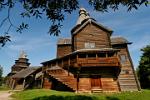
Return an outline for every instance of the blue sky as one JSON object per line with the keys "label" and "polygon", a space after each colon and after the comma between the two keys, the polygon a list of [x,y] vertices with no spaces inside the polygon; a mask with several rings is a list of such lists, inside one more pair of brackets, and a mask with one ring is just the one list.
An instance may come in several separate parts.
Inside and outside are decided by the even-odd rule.
{"label": "blue sky", "polygon": [[[0,49],[0,64],[3,68],[4,72],[4,75],[6,75],[11,71],[11,67],[15,62],[16,59],[18,59],[21,50],[23,50],[27,53],[31,66],[39,66],[41,62],[49,60],[56,57],[56,44],[58,39],[61,38],[66,37],[70,37],[70,30],[75,26],[78,16],[78,10],[73,12],[71,15],[67,14],[63,23],[63,26],[61,30],[62,33],[59,37],[49,36],[48,31],[49,27],[51,24],[49,20],[47,20],[45,16],[41,19],[37,20],[34,18],[26,18],[24,19],[20,17],[19,12],[20,11],[22,10],[21,7],[17,6],[17,9],[12,9],[11,13],[11,17],[12,21],[15,25],[19,25],[22,21],[29,24],[29,29],[23,32],[22,34],[18,33],[13,29],[10,32],[12,42],[9,43],[4,47]],[[115,32],[111,35],[114,36],[120,36],[124,37],[131,42],[133,42],[133,44],[129,46],[129,49],[133,62],[135,68],[137,67],[142,53],[140,50],[142,48],[149,44],[150,44],[150,7],[141,6],[138,10],[132,10],[131,12],[127,12],[126,8],[120,6],[119,10],[115,11],[115,12],[110,9],[109,12],[105,13],[97,12],[93,10],[94,9],[89,6],[83,2],[81,6],[85,8],[89,13],[91,17],[96,19],[98,23],[102,24],[113,30]],[[0,23],[2,20],[6,15],[6,10],[4,10],[0,12]],[[7,30],[8,24],[9,23],[5,23],[3,27],[0,28],[0,32],[2,33]]]}

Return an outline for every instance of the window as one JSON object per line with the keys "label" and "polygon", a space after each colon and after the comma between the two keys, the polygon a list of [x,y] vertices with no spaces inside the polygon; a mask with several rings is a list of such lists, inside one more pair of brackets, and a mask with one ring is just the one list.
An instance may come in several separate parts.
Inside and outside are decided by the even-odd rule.
{"label": "window", "polygon": [[95,47],[95,43],[86,42],[85,44],[85,48],[88,49],[96,48]]}
{"label": "window", "polygon": [[109,52],[108,55],[108,57],[113,57],[114,56],[114,52]]}
{"label": "window", "polygon": [[98,57],[106,57],[106,53],[98,53],[98,55],[97,53]]}
{"label": "window", "polygon": [[121,64],[124,64],[127,60],[126,55],[125,54],[121,54],[120,57]]}
{"label": "window", "polygon": [[91,58],[96,58],[96,54],[88,54],[88,57]]}
{"label": "window", "polygon": [[86,58],[86,54],[79,54],[78,57],[81,58]]}

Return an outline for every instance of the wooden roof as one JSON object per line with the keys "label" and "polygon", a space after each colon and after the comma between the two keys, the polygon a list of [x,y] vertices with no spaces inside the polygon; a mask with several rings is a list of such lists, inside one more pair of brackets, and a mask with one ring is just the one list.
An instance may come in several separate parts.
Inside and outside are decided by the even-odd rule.
{"label": "wooden roof", "polygon": [[77,33],[81,30],[89,23],[94,23],[92,24],[96,25],[105,31],[109,32],[111,34],[113,31],[110,29],[106,27],[101,24],[97,23],[93,18],[88,18],[84,20],[81,22],[81,24],[76,25],[71,31],[71,32],[73,35]]}
{"label": "wooden roof", "polygon": [[71,39],[69,38],[60,38],[57,43],[57,45],[60,45],[71,44]]}
{"label": "wooden roof", "polygon": [[[111,43],[112,45],[117,44],[131,44],[131,42],[130,42],[126,39],[123,37],[111,37]],[[71,38],[60,38],[57,43],[59,45],[63,45],[67,44],[71,45],[72,43],[71,42]],[[105,49],[105,48],[104,47],[104,49]]]}
{"label": "wooden roof", "polygon": [[111,43],[112,45],[119,44],[131,44],[131,42],[130,42],[126,39],[122,37],[111,37]]}
{"label": "wooden roof", "polygon": [[11,77],[14,78],[24,78],[30,75],[42,67],[30,67],[28,68],[27,68],[23,70],[22,70]]}
{"label": "wooden roof", "polygon": [[57,65],[58,66],[53,66],[50,68],[45,69],[47,70],[62,70],[62,68]]}

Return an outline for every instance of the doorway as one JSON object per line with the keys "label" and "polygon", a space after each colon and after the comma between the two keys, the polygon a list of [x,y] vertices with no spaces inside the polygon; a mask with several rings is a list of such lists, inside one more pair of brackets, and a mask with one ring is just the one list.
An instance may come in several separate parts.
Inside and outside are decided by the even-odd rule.
{"label": "doorway", "polygon": [[94,89],[101,89],[102,88],[101,77],[100,75],[91,75],[91,88]]}

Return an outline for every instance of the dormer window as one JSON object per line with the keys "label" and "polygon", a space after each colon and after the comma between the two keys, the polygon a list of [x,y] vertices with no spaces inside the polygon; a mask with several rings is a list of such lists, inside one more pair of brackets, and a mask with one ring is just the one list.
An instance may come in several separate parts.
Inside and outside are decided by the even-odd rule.
{"label": "dormer window", "polygon": [[127,59],[126,55],[125,54],[121,54],[120,57],[121,64],[122,64],[126,63]]}
{"label": "dormer window", "polygon": [[90,49],[95,48],[95,43],[86,42],[85,45],[85,49]]}

